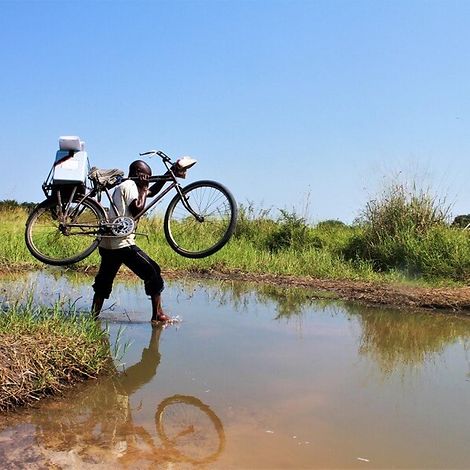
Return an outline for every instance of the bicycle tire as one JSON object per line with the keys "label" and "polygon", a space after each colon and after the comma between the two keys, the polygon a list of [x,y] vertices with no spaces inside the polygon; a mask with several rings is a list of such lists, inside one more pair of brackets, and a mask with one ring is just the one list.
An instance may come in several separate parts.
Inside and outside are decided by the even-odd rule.
{"label": "bicycle tire", "polygon": [[[57,216],[58,210],[58,202],[54,199],[50,198],[39,204],[29,216],[26,223],[25,238],[26,245],[32,255],[38,260],[50,265],[62,266],[75,263],[89,256],[97,247],[101,238],[100,223],[106,220],[106,215],[102,207],[94,199],[86,198],[79,202],[73,202],[74,206],[71,212],[74,218],[72,222],[75,226],[69,229],[71,233],[65,234],[63,225],[59,221]],[[85,225],[90,232],[85,232]]]}
{"label": "bicycle tire", "polygon": [[163,400],[158,407],[155,414],[155,422],[158,435],[164,445],[175,453],[179,459],[194,464],[201,464],[215,461],[222,452],[225,446],[225,435],[223,425],[220,419],[211,408],[196,397],[176,394]]}
{"label": "bicycle tire", "polygon": [[179,193],[171,200],[165,213],[164,222],[164,231],[166,239],[172,249],[177,253],[188,258],[201,258],[206,257],[218,251],[229,241],[236,227],[238,209],[234,198],[230,191],[218,182],[207,180],[201,180],[190,184],[182,189],[183,194],[188,197],[189,204],[195,212],[203,217],[203,221],[198,221],[184,206]]}

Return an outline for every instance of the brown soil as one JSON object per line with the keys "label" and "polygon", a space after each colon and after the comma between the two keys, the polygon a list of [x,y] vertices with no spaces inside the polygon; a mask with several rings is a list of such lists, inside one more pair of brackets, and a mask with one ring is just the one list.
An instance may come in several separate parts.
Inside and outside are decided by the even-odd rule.
{"label": "brown soil", "polygon": [[310,288],[317,291],[317,297],[322,298],[327,297],[333,299],[356,301],[369,305],[376,305],[391,306],[399,308],[446,310],[470,314],[470,287],[423,287],[387,282],[371,282],[329,279],[320,279],[305,277],[298,277],[279,275],[237,272],[202,271],[194,273],[165,272],[166,278],[173,278],[185,276],[206,278],[231,281],[235,280],[269,284],[281,286],[302,287]]}

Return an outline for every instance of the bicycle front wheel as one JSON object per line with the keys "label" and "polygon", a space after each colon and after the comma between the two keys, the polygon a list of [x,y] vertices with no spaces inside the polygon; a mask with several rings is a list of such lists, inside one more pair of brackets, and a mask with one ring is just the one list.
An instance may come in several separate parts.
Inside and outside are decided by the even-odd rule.
{"label": "bicycle front wheel", "polygon": [[48,199],[38,205],[30,215],[26,223],[25,240],[27,246],[32,255],[39,260],[50,265],[67,265],[75,263],[89,256],[97,247],[101,238],[101,222],[106,220],[106,216],[101,206],[92,199],[85,199],[79,202],[73,202],[61,208],[56,200]]}
{"label": "bicycle front wheel", "polygon": [[215,181],[197,181],[182,189],[183,198],[178,194],[172,199],[165,214],[164,223],[164,231],[167,241],[174,251],[183,256],[190,258],[202,258],[210,255],[221,249],[229,240],[235,229],[237,217],[237,206],[234,198],[228,189]]}
{"label": "bicycle front wheel", "polygon": [[175,454],[176,460],[189,462],[195,465],[208,463],[216,460],[225,447],[225,435],[222,423],[218,417],[211,408],[200,400],[191,396],[175,395],[162,401],[157,409],[155,416],[156,427],[158,435],[167,449]]}

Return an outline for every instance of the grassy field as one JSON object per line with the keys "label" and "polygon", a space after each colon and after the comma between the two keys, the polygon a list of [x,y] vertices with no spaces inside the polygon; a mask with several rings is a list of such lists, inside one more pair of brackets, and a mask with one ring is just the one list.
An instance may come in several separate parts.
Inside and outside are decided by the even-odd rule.
{"label": "grassy field", "polygon": [[[333,220],[310,225],[294,212],[281,211],[280,217],[272,218],[267,210],[256,210],[251,206],[241,206],[236,232],[229,244],[216,254],[201,260],[186,259],[172,251],[164,238],[161,218],[156,217],[142,220],[137,230],[148,235],[138,237],[138,244],[160,263],[163,269],[194,271],[208,270],[237,271],[333,279],[415,282],[431,285],[464,284],[470,279],[470,233],[448,224],[448,211],[441,203],[424,192],[409,190],[402,185],[395,185],[367,205],[356,223],[349,225]],[[4,270],[13,267],[38,267],[43,265],[29,254],[24,242],[24,225],[27,215],[25,209],[4,207],[0,212],[0,265]],[[88,258],[74,266],[77,270],[98,266],[99,256],[96,251]]]}

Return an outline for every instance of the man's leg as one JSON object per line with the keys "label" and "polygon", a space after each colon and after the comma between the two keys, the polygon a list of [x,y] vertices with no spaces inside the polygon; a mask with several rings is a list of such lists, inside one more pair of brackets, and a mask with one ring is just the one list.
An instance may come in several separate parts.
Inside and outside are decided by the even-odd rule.
{"label": "man's leg", "polygon": [[95,293],[93,299],[92,303],[91,312],[92,313],[94,317],[98,317],[101,311],[105,298],[99,294]]}
{"label": "man's leg", "polygon": [[98,317],[101,311],[105,299],[109,298],[111,292],[114,279],[122,263],[121,258],[121,250],[109,250],[100,248],[99,250],[101,257],[101,261],[99,271],[95,278],[95,282],[93,286],[95,292],[91,309],[91,313],[96,317]]}
{"label": "man's leg", "polygon": [[141,249],[134,245],[129,248],[122,262],[144,281],[145,287],[145,292],[150,296],[152,304],[152,313],[151,322],[166,322],[171,319],[164,313],[161,303],[161,293],[164,287],[164,283],[161,274],[160,266],[153,260]]}
{"label": "man's leg", "polygon": [[153,294],[149,297],[151,297],[152,307],[152,316],[151,321],[152,323],[161,322],[167,322],[171,319],[164,312],[161,303],[161,294]]}

